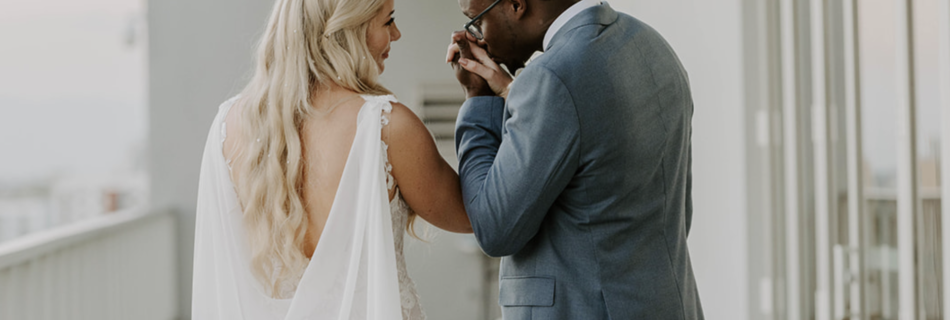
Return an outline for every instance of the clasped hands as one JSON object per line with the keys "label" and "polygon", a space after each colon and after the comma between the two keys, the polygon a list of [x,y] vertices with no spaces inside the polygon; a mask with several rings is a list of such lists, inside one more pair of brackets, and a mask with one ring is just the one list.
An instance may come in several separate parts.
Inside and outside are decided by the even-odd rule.
{"label": "clasped hands", "polygon": [[478,96],[496,96],[507,98],[509,86],[513,80],[511,75],[491,58],[487,51],[479,45],[476,39],[466,31],[457,31],[452,34],[451,42],[447,51],[446,62],[451,64],[458,80],[462,86],[467,99]]}

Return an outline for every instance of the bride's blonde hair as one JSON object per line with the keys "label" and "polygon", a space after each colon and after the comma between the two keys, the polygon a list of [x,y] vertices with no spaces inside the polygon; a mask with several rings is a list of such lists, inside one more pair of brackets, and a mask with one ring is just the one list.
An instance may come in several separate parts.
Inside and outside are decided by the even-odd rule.
{"label": "bride's blonde hair", "polygon": [[277,0],[258,48],[256,73],[241,95],[244,141],[242,165],[235,166],[236,188],[241,200],[250,247],[252,271],[272,297],[280,297],[281,285],[285,280],[300,274],[308,263],[303,250],[309,220],[301,196],[306,163],[302,158],[302,148],[299,133],[303,119],[311,110],[310,98],[313,91],[322,84],[332,83],[361,94],[391,94],[378,81],[380,71],[366,44],[369,23],[383,7],[385,0]]}

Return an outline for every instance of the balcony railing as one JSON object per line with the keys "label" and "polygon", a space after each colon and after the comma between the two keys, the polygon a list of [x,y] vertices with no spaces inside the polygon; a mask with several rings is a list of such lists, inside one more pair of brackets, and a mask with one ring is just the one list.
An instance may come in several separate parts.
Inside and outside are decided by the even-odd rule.
{"label": "balcony railing", "polygon": [[65,319],[145,319],[168,320],[177,317],[176,289],[175,234],[174,216],[170,213],[147,213],[143,210],[127,210],[104,215],[74,224],[32,234],[0,244],[0,320]]}
{"label": "balcony railing", "polygon": [[[864,254],[865,281],[863,285],[869,319],[897,319],[898,300],[900,295],[898,284],[899,261],[897,240],[897,192],[891,189],[867,188],[865,192],[864,212],[866,239]],[[915,216],[915,241],[916,259],[914,263],[917,280],[915,286],[918,298],[918,312],[922,319],[943,319],[939,298],[944,290],[941,282],[933,280],[942,278],[942,235],[939,229],[941,222],[941,202],[939,190],[935,188],[921,188],[919,191],[918,212]],[[848,245],[847,194],[841,194],[838,198],[838,212],[842,213],[838,224],[839,241],[833,251],[835,263],[836,295],[836,314],[849,313],[853,316],[860,315],[847,305],[850,301],[848,288],[859,279],[849,274],[850,267],[847,255],[856,249]]]}

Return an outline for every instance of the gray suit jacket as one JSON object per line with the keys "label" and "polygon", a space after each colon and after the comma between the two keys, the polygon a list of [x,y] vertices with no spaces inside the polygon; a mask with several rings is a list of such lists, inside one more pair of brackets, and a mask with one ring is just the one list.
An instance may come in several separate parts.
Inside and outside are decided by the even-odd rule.
{"label": "gray suit jacket", "polygon": [[492,256],[503,256],[500,272],[500,305],[505,319],[704,319],[686,242],[691,220],[691,120],[693,108],[687,75],[670,46],[654,29],[603,4],[583,11],[558,31],[542,55],[529,64],[515,81],[507,101],[497,97],[474,97],[464,103],[457,122],[456,135],[464,200],[477,240],[485,252]]}

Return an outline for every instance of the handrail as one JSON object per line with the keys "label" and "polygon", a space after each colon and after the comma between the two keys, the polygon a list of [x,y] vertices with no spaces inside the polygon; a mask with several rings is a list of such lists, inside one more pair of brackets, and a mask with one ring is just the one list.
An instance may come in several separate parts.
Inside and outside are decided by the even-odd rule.
{"label": "handrail", "polygon": [[[864,196],[865,200],[874,200],[897,201],[897,192],[896,188],[883,188],[865,187],[865,192]],[[918,189],[918,195],[921,200],[940,200],[940,188],[926,188],[922,187]]]}
{"label": "handrail", "polygon": [[150,213],[144,206],[106,214],[71,224],[28,235],[0,244],[0,319],[86,319],[123,320],[127,319],[160,320],[174,319],[178,309],[175,293],[177,289],[177,271],[175,257],[175,217],[172,212]]}
{"label": "handrail", "polygon": [[64,248],[85,240],[102,236],[123,228],[148,221],[171,213],[149,213],[145,208],[131,208],[113,213],[105,214],[87,220],[45,230],[0,243],[0,269],[19,264],[38,256]]}

